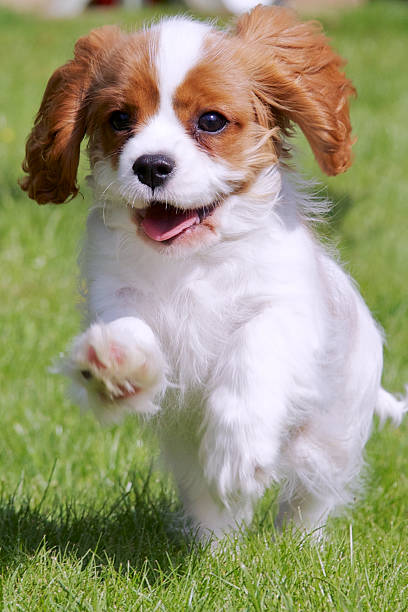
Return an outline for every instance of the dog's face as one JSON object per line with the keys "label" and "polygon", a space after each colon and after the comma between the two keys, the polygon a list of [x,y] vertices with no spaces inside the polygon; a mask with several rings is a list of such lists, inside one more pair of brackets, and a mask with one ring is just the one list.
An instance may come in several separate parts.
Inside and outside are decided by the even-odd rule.
{"label": "dog's face", "polygon": [[[236,45],[228,44],[223,35],[203,24],[177,19],[169,21],[118,46],[114,59],[117,64],[108,77],[104,71],[99,82],[93,84],[89,107],[90,153],[96,182],[106,194],[132,207],[131,218],[138,228],[140,237],[156,248],[180,247],[189,248],[208,243],[216,239],[216,211],[228,196],[243,189],[259,164],[250,164],[250,150],[256,147],[257,141],[254,132],[256,124],[251,103],[249,79],[240,64],[233,60]],[[277,161],[271,154],[270,161]]]}
{"label": "dog's face", "polygon": [[94,178],[99,194],[129,208],[129,216],[141,238],[154,247],[166,251],[195,248],[216,241],[224,203],[230,196],[245,193],[264,169],[272,166],[289,153],[284,139],[290,134],[292,122],[296,122],[304,132],[322,169],[329,174],[337,174],[349,167],[351,145],[347,98],[355,90],[340,71],[342,60],[333,53],[315,24],[300,24],[291,13],[282,9],[259,7],[239,20],[235,33],[224,33],[204,24],[185,19],[171,19],[140,33],[127,34],[114,27],[103,28],[78,41],[73,60],[56,71],[49,82],[28,143],[24,169],[28,174],[21,185],[38,203],[61,202],[77,193],[76,177],[81,139],[87,134],[89,141],[89,152]]}

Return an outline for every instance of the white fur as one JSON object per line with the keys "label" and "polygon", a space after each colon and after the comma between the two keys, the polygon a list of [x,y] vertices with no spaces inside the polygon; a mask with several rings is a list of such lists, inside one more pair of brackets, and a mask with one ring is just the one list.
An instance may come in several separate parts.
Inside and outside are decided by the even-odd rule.
{"label": "white fur", "polygon": [[161,101],[162,106],[167,105],[171,106],[171,99],[177,87],[182,83],[190,69],[192,69],[199,59],[202,46],[211,29],[208,24],[182,18],[173,18],[161,23],[159,27],[159,48],[157,60],[157,67]]}
{"label": "white fur", "polygon": [[[383,418],[390,416],[398,421],[408,406],[405,400],[398,401],[381,389],[382,336],[351,280],[316,239],[302,216],[310,203],[291,183],[288,174],[277,165],[264,172],[244,195],[229,195],[217,212],[217,231],[212,244],[168,258],[138,237],[127,205],[141,206],[149,198],[130,171],[136,155],[161,151],[175,156],[179,172],[163,189],[163,196],[186,207],[212,201],[219,189],[227,196],[231,192],[235,174],[224,162],[216,161],[197,148],[177,120],[170,103],[170,95],[197,56],[205,28],[171,21],[162,31],[160,52],[162,96],[159,112],[140,134],[128,141],[121,155],[118,173],[97,164],[94,175],[98,200],[89,217],[82,269],[88,285],[88,316],[91,327],[74,342],[68,365],[76,386],[80,383],[82,401],[102,415],[131,410],[142,414],[151,413],[159,401],[161,407],[153,422],[160,437],[166,464],[173,469],[187,513],[202,537],[210,532],[218,536],[251,519],[253,503],[272,482],[282,484],[279,522],[292,518],[305,529],[320,527],[330,512],[350,501],[356,488],[375,407]],[[175,67],[167,64],[167,50],[176,47],[176,54],[190,44],[192,59]],[[117,397],[126,382],[140,386],[143,391],[123,401]],[[97,400],[94,379],[113,393],[113,400]],[[101,371],[86,360],[91,345],[106,367]],[[120,366],[111,359],[113,347],[120,345],[125,360]],[[77,372],[88,369],[95,377],[89,383]],[[116,187],[108,188],[108,173]],[[183,36],[184,28],[194,36]]]}

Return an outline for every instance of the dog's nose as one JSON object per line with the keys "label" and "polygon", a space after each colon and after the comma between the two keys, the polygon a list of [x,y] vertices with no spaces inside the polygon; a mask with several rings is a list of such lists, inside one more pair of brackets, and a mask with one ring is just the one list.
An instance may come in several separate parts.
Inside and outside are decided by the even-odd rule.
{"label": "dog's nose", "polygon": [[175,162],[170,158],[162,154],[155,154],[153,155],[142,155],[135,161],[132,168],[134,173],[142,183],[152,188],[153,189],[163,184],[171,173],[175,166]]}

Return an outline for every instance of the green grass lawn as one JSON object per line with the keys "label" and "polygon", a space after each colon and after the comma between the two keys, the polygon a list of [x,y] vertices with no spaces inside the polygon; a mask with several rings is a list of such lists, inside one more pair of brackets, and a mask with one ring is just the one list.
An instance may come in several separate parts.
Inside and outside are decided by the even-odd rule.
{"label": "green grass lawn", "polygon": [[[0,446],[0,598],[4,610],[295,610],[381,610],[394,612],[408,609],[408,418],[398,431],[387,425],[382,431],[375,431],[369,443],[366,494],[346,516],[330,521],[330,540],[319,550],[306,538],[273,533],[274,491],[269,492],[259,505],[252,528],[237,542],[227,542],[215,553],[189,546],[177,529],[179,504],[171,481],[157,468],[158,449],[152,436],[131,417],[118,427],[102,428],[87,414],[82,415],[66,398],[64,381],[48,373],[48,368],[79,328],[79,314],[75,307],[78,243],[84,226],[89,193],[62,207],[38,207],[17,188],[25,141],[49,74],[71,55],[74,41],[94,26],[107,22],[134,23],[134,17],[125,13],[90,13],[77,20],[51,22],[15,15],[0,8],[0,243],[1,247],[0,300],[2,347],[0,354],[1,421]],[[349,59],[348,72],[360,93],[352,108],[352,119],[357,140],[354,167],[343,176],[328,180],[318,174],[317,166],[300,138],[299,146],[307,174],[318,176],[336,205],[328,232],[387,336],[384,382],[392,391],[401,391],[408,378],[408,118],[408,3],[385,0],[340,16],[325,16],[325,26],[336,48]],[[81,171],[83,177],[87,164],[83,159]]]}

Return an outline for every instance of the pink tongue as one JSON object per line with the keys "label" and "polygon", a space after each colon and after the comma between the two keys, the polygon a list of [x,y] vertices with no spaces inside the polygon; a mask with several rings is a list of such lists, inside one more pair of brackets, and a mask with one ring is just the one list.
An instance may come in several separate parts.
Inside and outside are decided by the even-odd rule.
{"label": "pink tongue", "polygon": [[180,211],[172,207],[165,208],[164,206],[154,205],[147,209],[146,215],[141,224],[144,231],[152,240],[159,241],[165,241],[179,234],[184,230],[193,225],[199,222],[198,212],[191,210]]}

